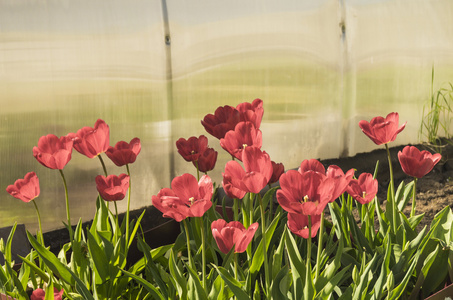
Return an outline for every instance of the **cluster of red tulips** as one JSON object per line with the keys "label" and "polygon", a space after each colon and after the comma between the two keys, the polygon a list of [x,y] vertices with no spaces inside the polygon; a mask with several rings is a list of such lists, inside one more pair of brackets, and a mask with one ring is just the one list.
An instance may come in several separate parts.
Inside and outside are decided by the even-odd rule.
{"label": "cluster of red tulips", "polygon": [[[250,194],[251,199],[261,200],[260,192],[267,186],[279,181],[280,188],[276,193],[277,201],[287,213],[287,226],[292,233],[306,239],[315,237],[319,229],[323,227],[324,211],[326,206],[333,202],[346,192],[361,204],[370,203],[376,196],[378,189],[378,183],[371,173],[363,173],[355,177],[353,168],[345,173],[338,166],[332,165],[326,169],[317,159],[304,160],[298,169],[285,172],[283,164],[274,162],[266,152],[262,150],[262,135],[260,128],[263,115],[263,100],[256,99],[250,103],[242,103],[234,107],[228,105],[217,108],[214,114],[207,114],[201,122],[207,132],[219,140],[220,146],[231,155],[232,160],[227,163],[223,173],[222,187],[227,195],[234,200],[234,221],[229,222],[219,219],[211,223],[211,231],[219,250],[227,255],[233,248],[235,254],[246,251],[260,225],[262,228],[264,241],[266,227],[264,223],[265,207],[261,204],[262,212],[261,224],[253,221],[253,215],[246,211],[246,206],[242,206],[244,222],[239,222],[237,217],[239,200]],[[84,127],[76,132],[60,137],[50,134],[40,138],[37,146],[33,148],[33,155],[39,163],[48,168],[60,170],[66,191],[67,220],[70,229],[71,224],[66,185],[63,169],[71,159],[73,149],[90,158],[99,157],[105,174],[97,176],[95,180],[98,192],[104,200],[113,202],[124,199],[129,189],[128,210],[129,214],[130,188],[129,164],[134,163],[141,149],[140,139],[134,138],[129,143],[121,141],[110,147],[109,126],[99,118],[93,127]],[[193,163],[197,171],[197,177],[190,174],[184,174],[173,179],[170,188],[162,188],[157,195],[152,196],[152,205],[161,211],[164,217],[172,218],[179,222],[183,222],[186,230],[189,264],[193,265],[190,250],[189,232],[185,220],[189,218],[197,218],[201,220],[199,224],[202,229],[203,253],[205,248],[202,216],[211,208],[214,191],[214,185],[207,173],[214,169],[218,155],[217,151],[208,146],[208,138],[203,135],[198,137],[182,138],[176,142],[178,153],[187,161]],[[361,121],[359,125],[363,132],[377,145],[385,145],[388,152],[388,143],[394,141],[406,124],[399,125],[399,113],[390,113],[385,117],[374,117],[371,122]],[[416,179],[425,176],[440,161],[441,155],[419,150],[412,146],[407,146],[397,154],[403,171]],[[40,191],[38,178],[33,171],[6,188],[8,193],[25,202],[33,201],[37,209],[35,198],[39,196]],[[116,166],[126,166],[128,174],[108,175],[100,153],[105,153]],[[32,299],[43,299],[42,290],[36,290]],[[264,265],[267,274],[267,249],[263,246]],[[415,212],[415,191],[414,195],[411,217]],[[203,255],[203,280],[205,276],[205,259]],[[56,298],[61,296],[61,291],[56,291]],[[201,178],[199,172],[205,173]],[[41,242],[42,230],[40,225]]]}

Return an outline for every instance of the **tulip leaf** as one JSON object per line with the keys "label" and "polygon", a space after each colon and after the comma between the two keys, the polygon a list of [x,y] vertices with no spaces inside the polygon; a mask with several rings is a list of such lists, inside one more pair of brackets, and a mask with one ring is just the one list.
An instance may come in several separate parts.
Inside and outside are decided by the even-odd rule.
{"label": "tulip leaf", "polygon": [[272,278],[275,278],[280,271],[281,269],[282,262],[284,251],[284,247],[286,236],[286,230],[284,230],[280,240],[280,242],[277,249],[274,253],[271,266],[272,268]]}
{"label": "tulip leaf", "polygon": [[433,251],[425,258],[421,271],[418,275],[418,277],[413,289],[412,290],[410,299],[416,299],[416,297],[419,293],[419,291],[428,273],[428,272],[432,265],[436,257],[439,253],[441,249],[439,244],[437,246],[434,251]]}
{"label": "tulip leaf", "polygon": [[154,299],[158,299],[165,300],[166,298],[162,296],[162,294],[158,291],[156,287],[155,287],[149,282],[141,277],[127,271],[123,270],[121,270],[125,275],[132,278],[140,284],[150,293],[153,298]]}
{"label": "tulip leaf", "polygon": [[247,294],[242,288],[242,285],[234,278],[229,274],[227,270],[222,267],[213,265],[213,266],[217,271],[222,278],[234,294],[237,299],[240,300],[249,300],[250,298]]}
{"label": "tulip leaf", "polygon": [[[256,250],[255,251],[255,255],[253,256],[252,263],[250,269],[250,273],[254,273],[258,271],[261,267],[264,261],[264,258],[262,254],[263,252],[263,248],[262,241],[264,240],[261,240]],[[272,222],[269,226],[266,231],[266,250],[268,249],[273,235],[279,221],[281,214],[277,214],[279,215],[276,215]]]}
{"label": "tulip leaf", "polygon": [[46,290],[45,296],[44,300],[54,300],[54,291],[53,282],[51,279],[48,283]]}
{"label": "tulip leaf", "polygon": [[129,238],[128,245],[127,249],[128,248],[130,247],[134,239],[137,232],[140,227],[140,224],[143,217],[146,212],[146,208],[139,217],[136,222],[132,232]]}
{"label": "tulip leaf", "polygon": [[39,255],[43,260],[49,269],[61,279],[67,283],[71,285],[75,284],[74,278],[71,273],[57,258],[54,254],[45,248],[27,231],[27,235],[31,245],[36,250]]}
{"label": "tulip leaf", "polygon": [[274,278],[271,284],[270,288],[270,292],[272,296],[271,298],[274,299],[288,299],[289,285],[290,287],[289,276],[289,270],[288,266],[284,266],[284,267],[280,269],[280,270]]}
{"label": "tulip leaf", "polygon": [[[395,199],[397,199],[398,209],[399,211],[403,211],[403,209],[404,209],[411,198],[410,196],[412,195],[413,191],[414,181],[412,181],[406,185],[404,187],[404,182],[405,181],[401,182],[400,186],[403,186],[403,188],[402,192],[400,191],[401,194]],[[398,192],[400,189],[401,188],[398,188]]]}
{"label": "tulip leaf", "polygon": [[[293,299],[303,299],[303,292],[302,277],[305,276],[306,268],[305,264],[304,264],[299,252],[297,245],[291,233],[286,234],[286,239],[285,243],[291,268],[291,272],[293,280],[292,284],[293,286]],[[286,227],[284,231],[287,231]]]}
{"label": "tulip leaf", "polygon": [[176,287],[178,291],[180,299],[187,299],[187,281],[184,277],[181,271],[178,267],[175,260],[174,255],[174,250],[170,251],[169,263],[169,267],[170,273],[172,277],[175,281]]}
{"label": "tulip leaf", "polygon": [[[19,256],[23,262],[25,264],[29,266],[33,271],[35,273],[40,277],[42,281],[47,282],[49,281],[49,278],[47,274],[32,262],[28,259],[28,255],[27,258],[26,258]],[[1,272],[1,267],[0,270]]]}
{"label": "tulip leaf", "polygon": [[368,263],[364,269],[354,290],[352,298],[354,300],[362,299],[362,295],[366,295],[370,281],[373,277],[372,267],[373,267],[377,260],[377,253],[375,253],[372,259]]}
{"label": "tulip leaf", "polygon": [[394,289],[390,292],[388,299],[389,300],[393,300],[400,299],[400,298],[408,283],[417,264],[420,253],[419,251],[418,254],[415,256],[413,261],[411,265],[407,271],[403,279],[399,285]]}
{"label": "tulip leaf", "polygon": [[[198,276],[194,270],[189,266],[186,263],[185,265],[193,282],[195,287],[195,291],[188,291],[191,292],[197,297],[188,297],[191,299],[195,299],[206,300],[208,299],[206,293],[206,292],[202,285]],[[193,285],[190,285],[188,286],[193,288]]]}
{"label": "tulip leaf", "polygon": [[212,300],[224,299],[226,297],[223,297],[224,291],[224,287],[223,280],[219,274],[214,281],[212,285],[211,290],[208,296],[209,299]]}
{"label": "tulip leaf", "polygon": [[316,299],[328,299],[330,295],[331,295],[333,291],[342,281],[346,279],[345,277],[345,273],[349,270],[349,266],[348,266],[344,268],[339,272],[332,277],[330,279],[317,294],[315,298]]}
{"label": "tulip leaf", "polygon": [[105,253],[98,244],[92,234],[88,231],[87,233],[88,241],[88,248],[93,262],[95,267],[95,271],[99,276],[102,282],[106,282],[110,277],[109,271],[108,269],[109,263]]}

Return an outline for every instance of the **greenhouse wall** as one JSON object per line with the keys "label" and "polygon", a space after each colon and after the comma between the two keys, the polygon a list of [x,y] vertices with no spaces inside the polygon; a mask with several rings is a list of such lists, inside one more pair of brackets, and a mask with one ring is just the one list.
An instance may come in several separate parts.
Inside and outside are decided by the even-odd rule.
{"label": "greenhouse wall", "polygon": [[[2,190],[29,171],[35,171],[40,179],[41,194],[37,202],[43,217],[45,230],[61,227],[65,214],[64,191],[59,172],[42,167],[32,156],[32,150],[41,136],[51,133],[60,136],[94,124],[99,117],[109,123],[111,145],[137,137],[141,139],[142,151],[135,164],[130,166],[133,183],[132,209],[151,205],[151,196],[170,184],[172,177],[188,172],[194,174],[194,167],[180,157],[175,148],[176,139],[205,134],[209,139],[209,145],[219,151],[219,158],[212,177],[219,185],[224,165],[231,158],[219,145],[218,140],[205,133],[200,120],[219,106],[250,102],[257,98],[264,100],[263,147],[275,162],[283,162],[286,168],[296,168],[302,160],[312,158],[338,158],[378,148],[359,131],[358,121],[398,111],[402,122],[407,121],[407,127],[393,145],[418,143],[423,106],[430,98],[433,67],[435,72],[433,87],[438,90],[445,82],[453,82],[453,2],[449,0],[326,0],[322,1],[294,0],[277,1],[153,0],[122,1],[118,0],[41,1],[23,0],[0,0],[0,35],[1,167],[0,181]],[[63,169],[68,183],[72,218],[88,220],[94,215],[97,194],[94,178],[103,171],[100,163],[74,152],[71,162]],[[12,197],[5,192],[0,195],[0,227],[19,222],[33,230],[36,225],[35,208]],[[115,166],[105,157],[109,173],[118,174],[127,171]],[[127,204],[119,201],[119,209],[124,211]]]}

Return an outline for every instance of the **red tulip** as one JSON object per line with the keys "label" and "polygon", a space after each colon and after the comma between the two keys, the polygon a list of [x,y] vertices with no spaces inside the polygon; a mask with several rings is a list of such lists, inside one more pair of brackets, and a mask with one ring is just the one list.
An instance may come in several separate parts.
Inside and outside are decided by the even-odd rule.
{"label": "red tulip", "polygon": [[250,225],[247,230],[241,223],[237,221],[233,221],[228,223],[223,219],[219,219],[211,222],[211,228],[213,236],[221,252],[226,254],[235,246],[234,253],[242,253],[246,250],[254,235],[259,226],[258,222]]}
{"label": "red tulip", "polygon": [[124,199],[125,196],[129,187],[129,176],[125,174],[121,174],[118,176],[114,175],[110,175],[106,177],[102,175],[96,176],[95,180],[97,189],[102,198],[107,201],[115,201]]}
{"label": "red tulip", "polygon": [[98,119],[95,124],[93,128],[89,127],[84,127],[78,130],[77,133],[69,133],[68,135],[74,142],[73,147],[80,153],[90,158],[94,158],[100,154],[106,152],[109,147],[109,127],[102,119]]}
{"label": "red tulip", "polygon": [[200,171],[205,173],[214,169],[217,160],[218,152],[216,151],[212,148],[207,148],[198,159],[197,163],[193,161],[194,166],[198,165],[199,172]]}
{"label": "red tulip", "polygon": [[277,191],[277,199],[283,209],[284,209],[290,213],[302,214],[306,215],[321,214],[327,204],[332,201],[335,188],[335,180],[332,178],[328,178],[323,174],[311,170],[303,173],[293,170],[289,170],[280,177],[280,185],[281,189]]}
{"label": "red tulip", "polygon": [[62,170],[69,161],[70,161],[72,152],[73,142],[69,137],[63,136],[59,138],[53,134],[49,134],[41,137],[38,142],[38,146],[33,147],[33,155],[37,160],[41,164],[51,169],[57,169]]}
{"label": "red tulip", "polygon": [[318,160],[314,159],[311,159],[307,160],[303,160],[298,170],[302,175],[304,172],[311,171],[317,172],[324,175],[326,174],[325,168]]}
{"label": "red tulip", "polygon": [[106,154],[112,161],[115,165],[119,166],[123,166],[135,162],[136,158],[141,150],[141,144],[139,138],[134,138],[128,143],[124,141],[120,141],[116,143],[115,147],[111,147],[111,146],[107,149]]}
{"label": "red tulip", "polygon": [[[288,213],[287,225],[291,232],[303,238],[308,239],[309,236],[308,217],[307,215],[301,214]],[[321,215],[317,214],[313,214],[311,217],[311,238],[315,237],[320,226]]]}
{"label": "red tulip", "polygon": [[366,204],[372,201],[375,197],[377,193],[378,189],[378,183],[377,179],[373,179],[373,175],[369,173],[362,173],[358,179],[352,179],[349,184],[346,191],[350,195],[361,204]]}
{"label": "red tulip", "polygon": [[273,161],[271,161],[273,170],[272,176],[268,184],[271,184],[277,182],[282,174],[284,173],[284,165],[281,163],[276,163]]}
{"label": "red tulip", "polygon": [[260,130],[255,128],[252,122],[241,122],[236,125],[234,130],[226,133],[225,138],[220,139],[220,146],[233,156],[239,160],[242,160],[242,152],[244,147],[251,146],[261,148],[262,144],[262,134]]}
{"label": "red tulip", "polygon": [[236,108],[240,113],[240,120],[243,121],[247,121],[252,122],[257,129],[261,127],[260,126],[262,119],[264,111],[263,108],[263,101],[260,99],[256,99],[251,103],[245,102],[237,105]]}
{"label": "red tulip", "polygon": [[162,212],[164,217],[174,218],[178,223],[188,217],[201,217],[212,205],[211,199],[213,192],[213,185],[210,177],[206,175],[202,176],[199,183],[193,175],[185,173],[181,176],[175,177],[171,183],[172,189],[165,188],[160,191],[157,196],[152,196],[152,205]]}
{"label": "red tulip", "polygon": [[201,122],[204,127],[208,133],[219,139],[224,138],[226,133],[231,130],[234,130],[235,126],[240,122],[240,114],[238,110],[233,107],[226,105],[228,106],[218,107],[214,114],[207,114]]}
{"label": "red tulip", "polygon": [[373,118],[370,123],[364,120],[359,122],[359,125],[365,135],[367,135],[375,144],[379,145],[386,144],[395,140],[398,133],[399,133],[404,129],[407,122],[398,127],[399,119],[398,113],[393,112],[389,114],[384,118],[379,116]]}
{"label": "red tulip", "polygon": [[30,172],[25,175],[24,179],[20,179],[16,180],[14,184],[7,187],[6,190],[12,196],[25,202],[29,202],[39,196],[40,192],[39,180],[35,172]]}
{"label": "red tulip", "polygon": [[431,171],[435,165],[439,162],[441,158],[441,154],[437,153],[433,154],[425,150],[421,151],[413,146],[407,146],[403,148],[403,150],[398,152],[398,158],[400,162],[402,168],[405,173],[410,176],[418,178],[421,178]]}
{"label": "red tulip", "polygon": [[335,199],[339,198],[346,190],[349,184],[353,177],[355,170],[351,169],[345,173],[341,170],[341,168],[335,165],[332,165],[328,167],[326,174],[327,178],[331,178],[334,179],[335,188],[334,189],[332,198],[331,202],[335,201]]}
{"label": "red tulip", "polygon": [[195,137],[191,137],[187,140],[180,138],[176,143],[177,148],[179,153],[186,161],[190,162],[197,161],[207,148],[208,146],[208,140],[206,136],[202,135],[199,138]]}
{"label": "red tulip", "polygon": [[[45,298],[45,292],[43,289],[39,288],[35,290],[34,290],[32,294],[30,299],[33,300],[44,300]],[[54,299],[57,300],[61,300],[64,290],[58,291],[58,289],[56,288],[54,288]]]}
{"label": "red tulip", "polygon": [[243,198],[246,192],[258,193],[268,184],[273,172],[272,164],[268,154],[255,147],[246,147],[242,153],[242,159],[245,171],[237,161],[229,161],[226,165],[224,174],[222,172],[223,180],[222,184],[226,193],[232,198]]}

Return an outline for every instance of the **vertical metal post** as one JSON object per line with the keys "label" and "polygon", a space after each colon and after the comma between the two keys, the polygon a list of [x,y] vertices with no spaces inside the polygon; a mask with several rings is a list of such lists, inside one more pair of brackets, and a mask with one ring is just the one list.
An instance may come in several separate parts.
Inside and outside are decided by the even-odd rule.
{"label": "vertical metal post", "polygon": [[172,63],[171,40],[170,29],[168,16],[168,12],[166,0],[161,0],[164,32],[165,46],[166,71],[166,75],[167,115],[167,119],[169,123],[169,134],[170,132],[169,141],[169,165],[170,183],[175,176],[175,163],[174,152],[173,150],[175,146],[173,139],[174,139],[173,134],[173,92],[172,69]]}

